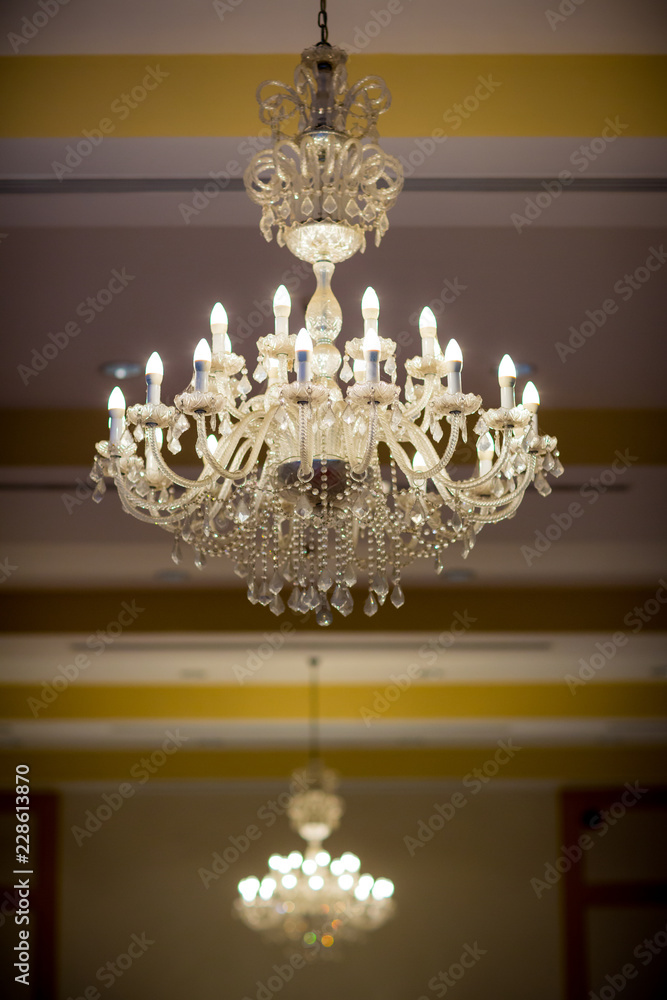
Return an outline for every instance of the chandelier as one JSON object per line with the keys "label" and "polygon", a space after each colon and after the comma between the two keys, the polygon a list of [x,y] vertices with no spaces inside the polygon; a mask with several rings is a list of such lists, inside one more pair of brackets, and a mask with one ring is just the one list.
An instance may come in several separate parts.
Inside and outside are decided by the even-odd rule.
{"label": "chandelier", "polygon": [[[377,119],[391,104],[383,80],[370,76],[348,87],[345,52],[327,42],[326,9],[321,5],[322,41],[304,51],[291,88],[272,80],[258,87],[261,120],[272,127],[273,145],[255,155],[244,176],[248,195],[262,206],[261,232],[312,265],[317,285],[306,311],[305,326],[296,335],[289,330],[290,296],[282,285],[273,300],[274,329],[259,338],[253,380],[262,388],[253,394],[245,358],[233,350],[224,306],[217,302],[211,313],[211,344],[201,339],[194,353],[192,381],[170,407],[160,400],[163,364],[155,352],[146,364],[147,402],[128,407],[118,386],[109,398],[110,436],[96,445],[94,500],[103,498],[106,476],[114,480],[123,509],[139,520],[158,526],[174,536],[172,559],[181,562],[183,544],[193,547],[195,565],[201,569],[209,557],[226,556],[247,586],[247,598],[280,616],[287,604],[293,612],[315,612],[319,625],[330,625],[334,609],[346,617],[354,608],[353,585],[365,587],[364,612],[373,616],[388,597],[396,609],[405,603],[401,580],[404,568],[418,559],[429,559],[438,573],[444,569],[448,547],[460,543],[465,558],[483,527],[514,516],[531,482],[542,496],[552,492],[545,474],[562,474],[556,438],[540,434],[537,421],[539,393],[529,381],[518,405],[515,399],[516,369],[507,354],[498,366],[499,404],[485,410],[480,396],[462,390],[463,353],[454,339],[441,351],[434,312],[426,307],[420,315],[421,355],[406,360],[404,385],[397,384],[396,342],[380,334],[378,296],[368,287],[360,301],[365,334],[346,341],[342,356],[336,341],[342,329],[342,311],[330,287],[335,265],[363,249],[368,231],[379,244],[402,183],[401,164],[377,145]],[[202,469],[197,479],[185,478],[168,465],[162,444],[174,455],[181,450],[180,437],[193,423]],[[471,430],[475,437],[476,466],[468,479],[449,474],[458,445],[466,445]]]}
{"label": "chandelier", "polygon": [[344,807],[343,800],[335,793],[337,778],[334,771],[324,768],[319,752],[317,658],[310,660],[311,669],[310,700],[310,746],[308,767],[294,776],[305,790],[293,796],[287,809],[291,827],[305,840],[306,846],[285,856],[274,854],[268,859],[268,871],[261,879],[253,876],[242,879],[238,885],[239,896],[234,905],[234,913],[251,929],[261,932],[269,942],[293,945],[308,955],[324,957],[340,942],[360,940],[365,932],[380,928],[396,910],[393,902],[394,884],[388,879],[360,873],[361,863],[359,857],[349,851],[334,859],[321,843],[339,826]]}

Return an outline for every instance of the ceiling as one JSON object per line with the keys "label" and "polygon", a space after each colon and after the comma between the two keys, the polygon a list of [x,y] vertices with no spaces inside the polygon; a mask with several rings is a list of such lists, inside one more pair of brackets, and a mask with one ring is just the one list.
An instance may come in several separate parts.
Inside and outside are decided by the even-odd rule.
{"label": "ceiling", "polygon": [[[254,369],[254,340],[270,327],[254,320],[287,275],[295,281],[291,329],[300,325],[313,282],[296,261],[257,231],[259,209],[243,194],[241,176],[258,128],[253,88],[264,77],[288,78],[299,49],[315,39],[316,3],[252,0],[217,17],[213,4],[114,0],[67,4],[25,44],[10,41],[35,10],[27,0],[0,8],[0,75],[13,95],[0,116],[0,301],[5,325],[0,350],[3,378],[0,483],[4,622],[0,645],[1,746],[30,748],[44,783],[109,777],[123,769],[127,748],[152,744],[168,725],[181,724],[193,741],[180,777],[278,777],[304,733],[306,664],[315,649],[321,655],[325,735],[337,764],[355,777],[452,774],[467,761],[444,751],[491,744],[509,733],[531,748],[519,776],[549,780],[608,780],[657,768],[654,748],[665,743],[665,626],[662,608],[632,633],[625,617],[654,598],[665,575],[665,284],[663,270],[644,271],[647,259],[660,262],[667,237],[667,127],[661,102],[667,17],[660,1],[584,3],[561,22],[549,23],[544,7],[528,0],[461,2],[408,0],[374,38],[364,31],[372,15],[351,0],[330,1],[330,37],[350,44],[350,78],[369,72],[384,74],[395,98],[380,141],[407,164],[407,180],[382,245],[337,268],[334,281],[349,337],[359,330],[361,293],[371,283],[379,293],[381,334],[399,339],[399,363],[418,351],[417,314],[428,303],[438,313],[441,343],[455,335],[465,352],[464,388],[496,398],[495,367],[505,350],[528,367],[542,394],[541,425],[558,436],[566,472],[546,500],[531,490],[515,520],[488,529],[466,563],[456,553],[440,578],[421,565],[409,573],[405,609],[383,608],[372,622],[356,614],[323,634],[302,621],[266,667],[242,685],[232,668],[281,623],[246,602],[228,566],[172,566],[169,539],[124,516],[112,489],[100,507],[91,501],[87,472],[106,425],[106,399],[113,383],[101,367],[112,360],[142,363],[155,348],[165,360],[165,398],[187,384],[193,346],[206,333],[211,303],[221,298],[229,314],[232,341]],[[149,610],[37,719],[28,705],[125,602],[136,599]],[[138,83],[147,65],[164,67],[165,83],[59,181],[53,168],[108,111],[112,99]],[[416,655],[421,675],[377,725],[366,726],[360,712]],[[469,635],[427,664],[418,652],[466,608],[477,620]],[[565,679],[622,629],[629,637],[583,690],[569,691]],[[501,86],[456,128],[443,128],[444,116],[490,74]],[[610,298],[619,308],[574,352],[561,346]],[[81,331],[39,371],[30,369],[49,338],[78,320]],[[583,511],[543,554],[526,550],[575,503]],[[86,323],[85,301],[107,287],[114,271],[127,275],[123,289]],[[191,212],[212,172],[225,181]],[[143,398],[142,376],[122,384],[129,401]],[[621,122],[618,136],[599,144],[608,120]],[[396,747],[414,749],[406,772]],[[572,183],[552,187],[564,169]]]}

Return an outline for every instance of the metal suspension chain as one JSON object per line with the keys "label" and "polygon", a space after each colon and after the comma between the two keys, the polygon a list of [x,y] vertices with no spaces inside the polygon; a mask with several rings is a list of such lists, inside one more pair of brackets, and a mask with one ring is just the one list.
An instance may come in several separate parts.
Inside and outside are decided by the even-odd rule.
{"label": "metal suspension chain", "polygon": [[320,0],[320,10],[318,14],[318,26],[321,30],[321,44],[328,44],[328,25],[326,4],[326,0]]}

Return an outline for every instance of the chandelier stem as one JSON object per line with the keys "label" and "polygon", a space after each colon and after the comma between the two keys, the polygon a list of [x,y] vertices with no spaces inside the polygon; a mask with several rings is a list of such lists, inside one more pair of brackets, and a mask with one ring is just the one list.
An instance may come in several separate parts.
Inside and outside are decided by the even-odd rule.
{"label": "chandelier stem", "polygon": [[320,711],[319,669],[319,661],[318,657],[312,657],[309,662],[309,740],[308,757],[309,765],[319,764],[321,760],[320,733],[319,720]]}

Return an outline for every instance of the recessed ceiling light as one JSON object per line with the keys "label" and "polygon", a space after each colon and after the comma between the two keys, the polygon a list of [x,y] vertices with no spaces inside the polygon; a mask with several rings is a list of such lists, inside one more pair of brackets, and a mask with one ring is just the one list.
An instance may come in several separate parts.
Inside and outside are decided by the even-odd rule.
{"label": "recessed ceiling light", "polygon": [[468,582],[474,578],[475,574],[472,570],[461,568],[455,568],[443,571],[442,576],[445,579],[449,582],[458,583]]}
{"label": "recessed ceiling light", "polygon": [[166,569],[155,572],[155,578],[161,582],[172,583],[180,583],[188,581],[190,577],[189,573],[185,571],[176,569]]}
{"label": "recessed ceiling light", "polygon": [[123,380],[133,378],[142,374],[143,366],[137,362],[125,361],[114,361],[105,363],[100,367],[100,371],[105,375],[117,380]]}

